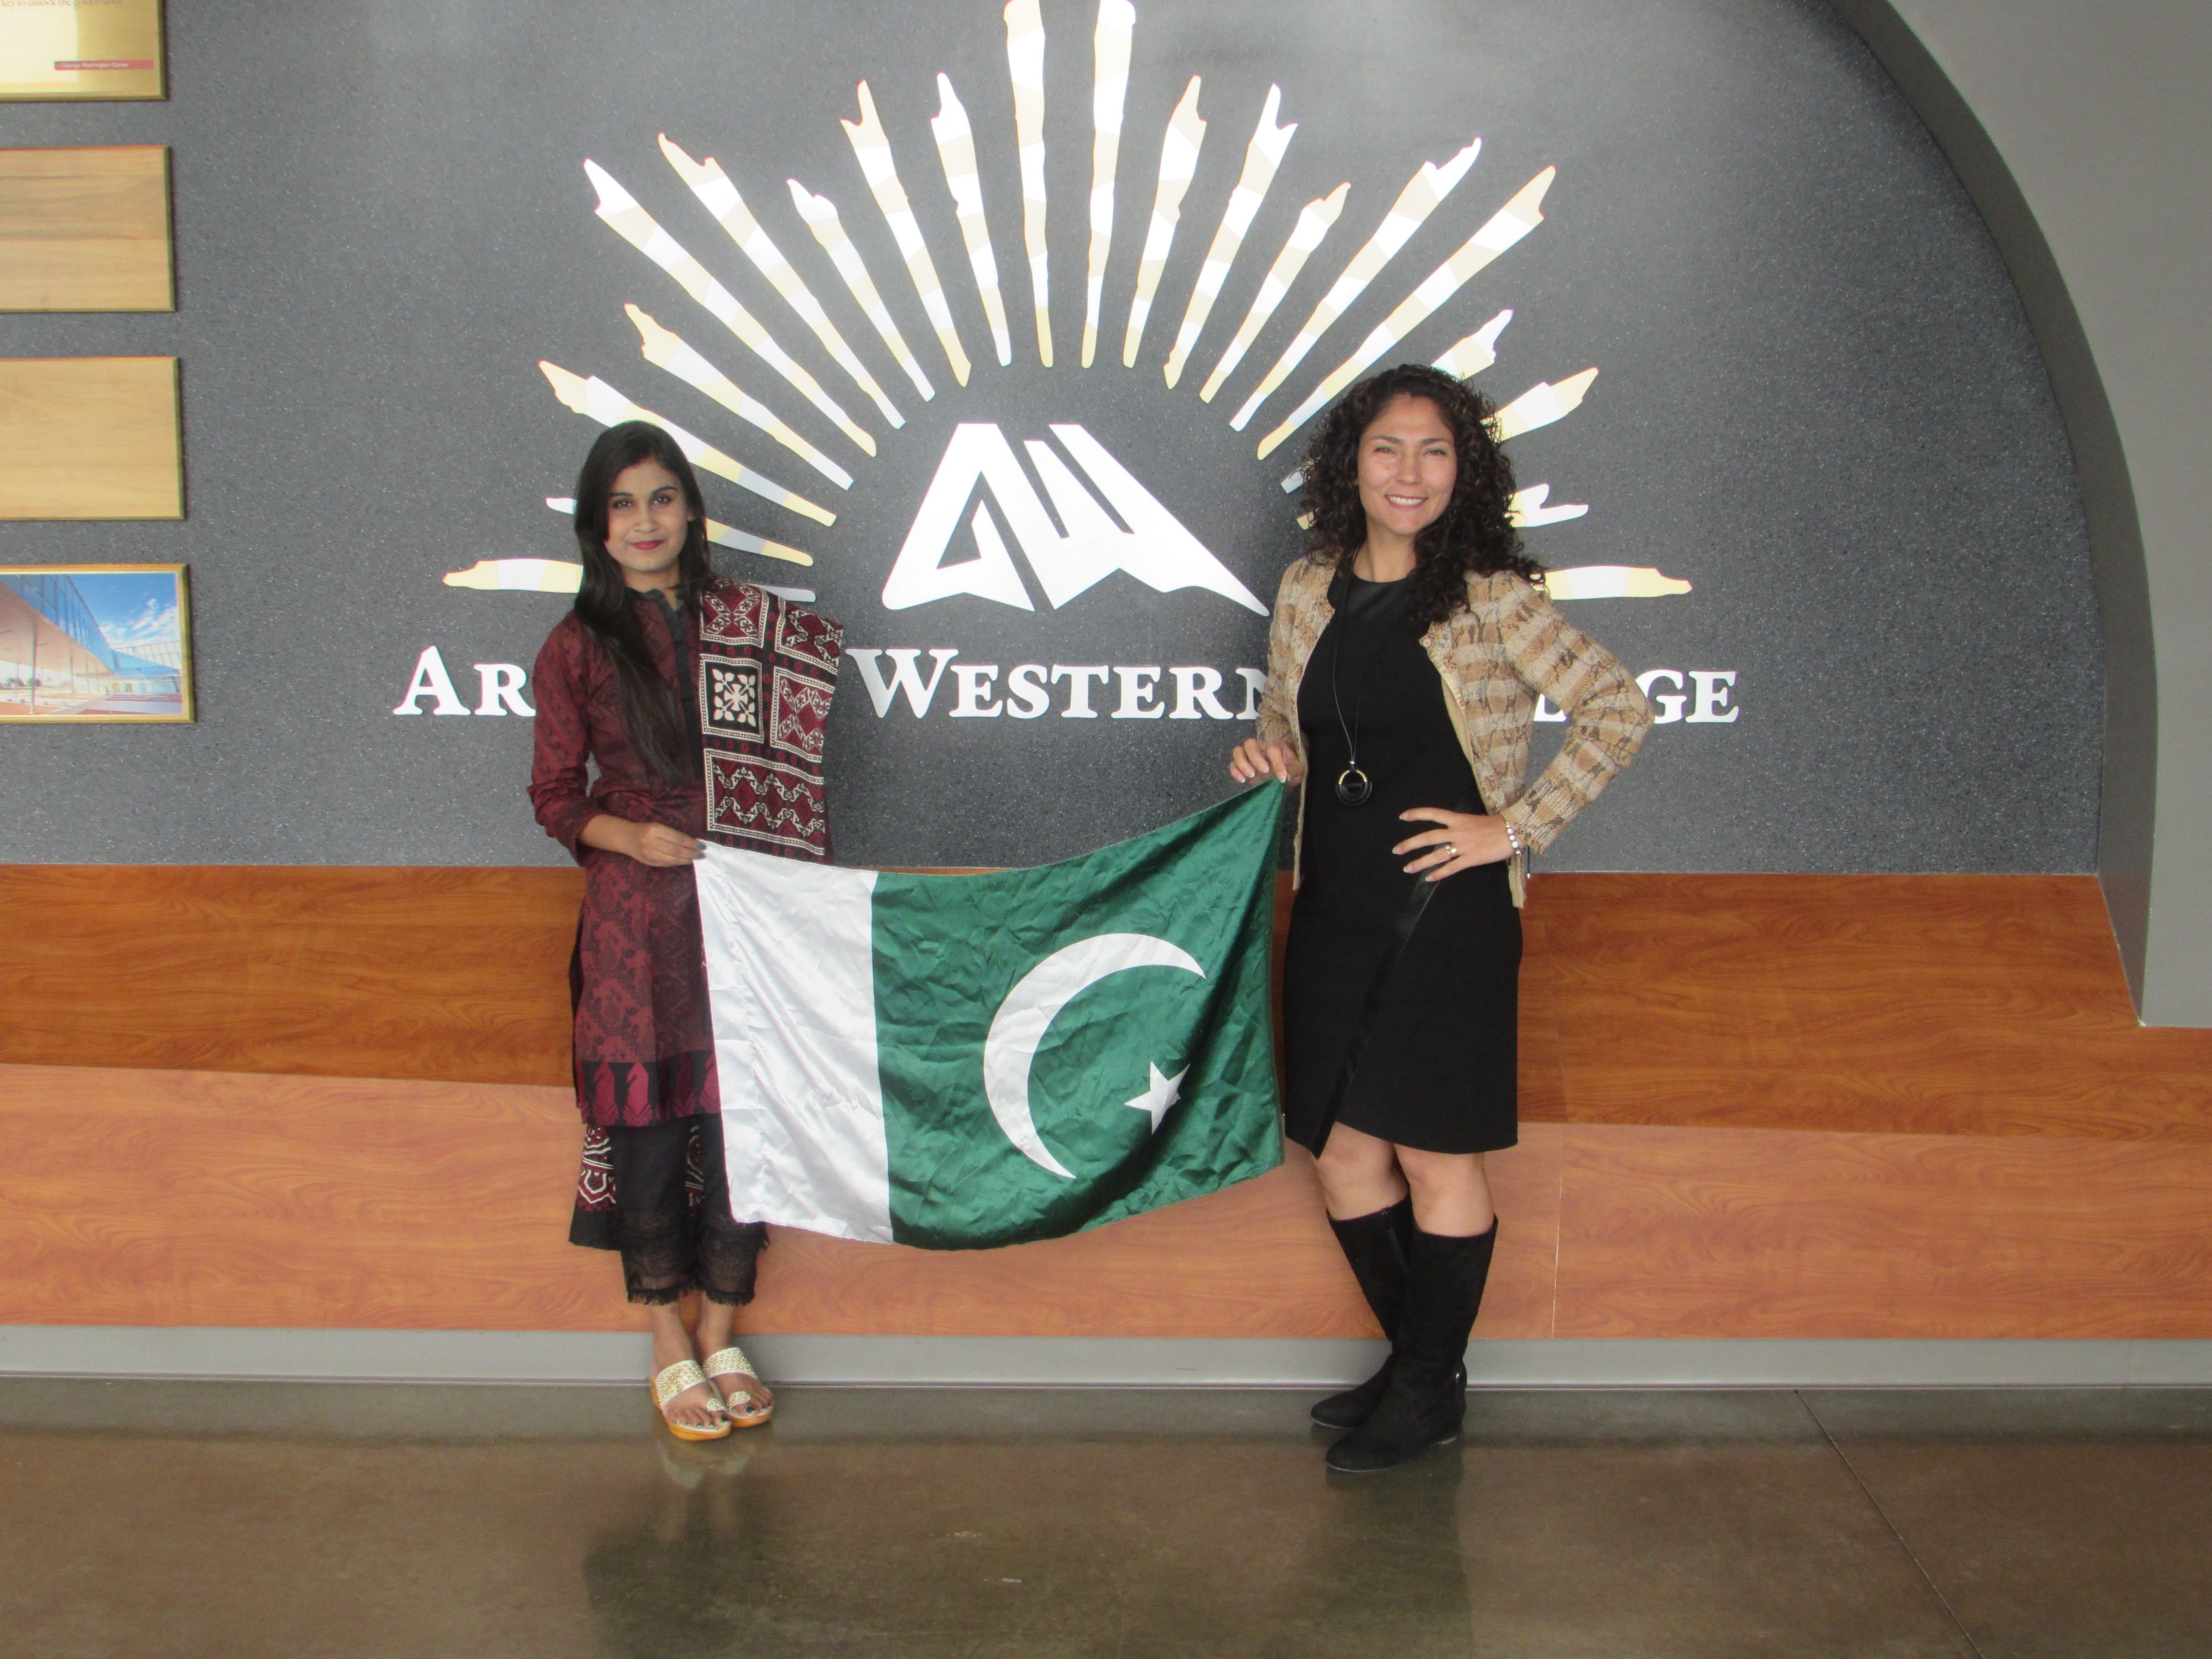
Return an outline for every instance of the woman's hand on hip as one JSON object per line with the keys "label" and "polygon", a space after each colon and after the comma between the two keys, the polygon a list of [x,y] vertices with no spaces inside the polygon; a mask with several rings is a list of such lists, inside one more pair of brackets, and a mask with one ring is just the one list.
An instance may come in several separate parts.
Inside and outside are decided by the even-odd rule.
{"label": "woman's hand on hip", "polygon": [[1304,768],[1297,752],[1286,744],[1264,743],[1256,738],[1246,739],[1233,750],[1229,769],[1233,780],[1244,784],[1271,776],[1294,787],[1304,781]]}
{"label": "woman's hand on hip", "polygon": [[1440,826],[1410,836],[1392,848],[1397,855],[1419,854],[1405,866],[1407,873],[1423,874],[1433,883],[1462,871],[1502,861],[1513,855],[1514,847],[1501,818],[1423,806],[1407,811],[1400,815],[1404,821],[1427,821]]}
{"label": "woman's hand on hip", "polygon": [[702,854],[702,844],[696,838],[658,823],[639,823],[602,813],[587,823],[579,838],[586,844],[604,850],[617,853],[652,867],[673,867],[696,862]]}

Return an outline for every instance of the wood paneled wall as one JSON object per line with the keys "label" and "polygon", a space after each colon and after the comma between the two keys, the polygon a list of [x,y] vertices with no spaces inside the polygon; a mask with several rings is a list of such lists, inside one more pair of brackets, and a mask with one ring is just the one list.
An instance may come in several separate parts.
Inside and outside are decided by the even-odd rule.
{"label": "wood paneled wall", "polygon": [[[616,1330],[637,1328],[612,1258],[564,1243],[580,1132],[562,1090],[71,1067],[0,1067],[0,1137],[9,1147],[9,1226],[0,1230],[0,1323]],[[1501,1218],[1498,1254],[1477,1337],[2212,1337],[2204,1220],[2212,1146],[2136,1141],[1531,1123],[1517,1147],[1488,1159]],[[980,1253],[933,1253],[777,1231],[745,1328],[762,1331],[918,1334],[1273,1337],[1370,1335],[1374,1328],[1325,1224],[1310,1162],[1294,1148],[1286,1168],[1243,1186],[1072,1238]]]}
{"label": "wood paneled wall", "polygon": [[[1532,884],[1522,1002],[1522,1109],[1525,1121],[2212,1141],[2212,1032],[2138,1027],[2094,879],[2071,877],[1773,877],[1546,874]],[[556,1085],[568,1076],[566,970],[581,884],[575,870],[0,866],[0,905],[17,949],[0,954],[0,1061]]]}
{"label": "wood paneled wall", "polygon": [[[2212,1033],[2136,1029],[2092,881],[2069,878],[1547,877],[1536,882],[1527,916],[1522,1144],[1489,1159],[1503,1224],[1479,1337],[2212,1337],[2204,1220],[2212,1181]],[[0,957],[0,1134],[9,1149],[10,1226],[0,1230],[0,1322],[586,1330],[633,1328],[611,1261],[564,1243],[580,1133],[567,1089],[565,966],[580,883],[574,870],[0,868],[11,949]],[[979,1254],[934,1254],[779,1231],[746,1323],[754,1330],[934,1334],[1340,1336],[1373,1328],[1324,1224],[1310,1163],[1293,1148],[1286,1169],[1235,1189],[1074,1238]]]}
{"label": "wood paneled wall", "polygon": [[580,871],[339,867],[0,866],[0,910],[20,947],[0,962],[0,1061],[559,1085],[569,1078],[568,964],[583,885]]}
{"label": "wood paneled wall", "polygon": [[2212,1338],[2212,1272],[2208,1272],[2207,1198],[2212,1195],[2212,1146],[2139,1140],[1573,1125],[1563,1129],[1559,1261],[1553,1334],[1562,1337],[1778,1338]]}
{"label": "wood paneled wall", "polygon": [[175,520],[185,514],[177,359],[149,358],[0,359],[0,520]]}
{"label": "wood paneled wall", "polygon": [[174,309],[167,149],[160,146],[0,149],[0,312],[143,312]]}
{"label": "wood paneled wall", "polygon": [[1532,889],[1522,1000],[1538,1043],[1556,1056],[1561,1118],[1571,1121],[2212,1140],[2212,1030],[2144,1029],[2136,1018],[2097,882],[2088,876],[1651,876],[1546,875]]}

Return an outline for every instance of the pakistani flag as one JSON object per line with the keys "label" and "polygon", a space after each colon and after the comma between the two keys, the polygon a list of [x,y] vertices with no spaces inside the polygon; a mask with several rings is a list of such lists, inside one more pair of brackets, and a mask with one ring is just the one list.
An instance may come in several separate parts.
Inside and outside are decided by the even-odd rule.
{"label": "pakistani flag", "polygon": [[836,868],[709,846],[696,866],[734,1214],[847,1237],[952,1249],[994,1246],[1065,1235],[1224,1187],[1274,1168],[1281,1159],[1269,1000],[1273,899],[1282,787],[1271,783],[1148,835],[1048,867],[962,876],[901,874]]}

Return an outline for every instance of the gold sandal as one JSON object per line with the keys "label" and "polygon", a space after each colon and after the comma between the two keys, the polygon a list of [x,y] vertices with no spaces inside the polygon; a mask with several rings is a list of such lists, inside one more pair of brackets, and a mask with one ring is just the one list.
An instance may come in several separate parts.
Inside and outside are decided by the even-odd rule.
{"label": "gold sandal", "polygon": [[[719,1389],[708,1383],[708,1378],[696,1360],[681,1359],[664,1369],[653,1378],[652,1389],[657,1409],[669,1431],[678,1439],[688,1441],[708,1441],[722,1439],[731,1433],[733,1425],[720,1400]],[[690,1389],[704,1386],[714,1401],[713,1408],[720,1419],[715,1426],[704,1429],[675,1421],[666,1412],[670,1401]]]}
{"label": "gold sandal", "polygon": [[[760,1376],[740,1347],[732,1344],[708,1356],[704,1364],[704,1375],[710,1381],[729,1376],[745,1376],[760,1385]],[[747,1428],[768,1422],[774,1414],[773,1400],[763,1402],[752,1389],[739,1389],[739,1397],[753,1404],[750,1410],[739,1410],[726,1398],[723,1407],[732,1427]]]}

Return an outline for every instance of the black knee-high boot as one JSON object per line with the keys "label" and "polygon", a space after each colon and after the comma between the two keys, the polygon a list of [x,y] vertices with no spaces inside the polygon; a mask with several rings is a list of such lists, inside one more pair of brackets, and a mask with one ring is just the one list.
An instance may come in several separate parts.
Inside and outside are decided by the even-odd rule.
{"label": "black knee-high boot", "polygon": [[[1407,1247],[1414,1230],[1410,1194],[1389,1207],[1345,1221],[1331,1219],[1329,1224],[1386,1339],[1396,1340],[1407,1283]],[[1382,1367],[1358,1387],[1324,1398],[1311,1408],[1312,1421],[1326,1428],[1353,1428],[1364,1421],[1383,1395],[1394,1360],[1387,1357]]]}
{"label": "black knee-high boot", "polygon": [[1332,1447],[1326,1460],[1330,1469],[1346,1473],[1376,1472],[1407,1462],[1430,1446],[1457,1437],[1467,1403],[1462,1360],[1486,1280],[1497,1235],[1496,1222],[1487,1232],[1473,1237],[1441,1236],[1415,1230],[1408,1255],[1407,1291],[1389,1380],[1380,1401],[1362,1425]]}

